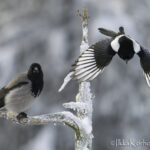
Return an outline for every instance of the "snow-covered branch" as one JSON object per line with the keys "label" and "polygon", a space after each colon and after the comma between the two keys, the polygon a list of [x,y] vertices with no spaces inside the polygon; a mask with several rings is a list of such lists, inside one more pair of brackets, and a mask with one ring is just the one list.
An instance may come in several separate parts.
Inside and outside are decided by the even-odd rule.
{"label": "snow-covered branch", "polygon": [[63,105],[65,108],[74,110],[74,111],[78,109],[83,109],[84,111],[85,112],[88,108],[88,104],[81,102],[70,102],[68,103],[64,103]]}
{"label": "snow-covered branch", "polygon": [[[80,119],[84,128],[83,130],[80,130],[80,135],[81,133],[82,137],[83,138],[79,139],[77,137],[76,142],[76,150],[91,150],[92,148],[92,140],[93,136],[92,131],[92,113],[93,109],[92,106],[93,96],[90,89],[90,82],[81,82],[79,85],[79,92],[76,97],[76,100],[77,104],[73,104],[74,108],[76,107],[77,109],[77,115]],[[82,53],[86,50],[87,50],[89,46],[88,41],[88,20],[89,18],[86,7],[85,9],[84,7],[83,12],[84,13],[80,13],[80,11],[78,11],[78,15],[81,17],[82,21],[82,39],[80,47],[80,53]],[[81,104],[80,106],[79,108],[79,104]],[[85,107],[82,107],[83,106]]]}
{"label": "snow-covered branch", "polygon": [[4,118],[13,122],[17,124],[26,125],[31,125],[29,126],[38,125],[42,125],[52,123],[62,123],[72,128],[76,133],[79,139],[80,135],[80,131],[79,133],[80,128],[82,128],[80,120],[74,115],[70,112],[69,111],[65,111],[63,112],[54,113],[50,114],[46,114],[35,116],[29,116],[26,118],[24,118],[19,121],[17,120],[16,115],[16,114],[8,112],[0,112],[0,118]]}

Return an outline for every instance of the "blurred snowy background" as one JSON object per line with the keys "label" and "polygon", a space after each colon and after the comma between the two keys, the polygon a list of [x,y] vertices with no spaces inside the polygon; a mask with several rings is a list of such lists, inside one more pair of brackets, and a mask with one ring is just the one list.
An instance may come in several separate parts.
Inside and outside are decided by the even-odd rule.
{"label": "blurred snowy background", "polygon": [[[124,26],[126,33],[135,39],[146,48],[150,48],[150,19],[149,15],[150,5],[150,0],[72,0],[0,0],[0,87],[3,87],[13,77],[18,73],[27,70],[32,62],[39,62],[43,67],[45,82],[44,90],[39,98],[28,111],[28,114],[35,115],[51,112],[57,112],[63,110],[62,103],[74,100],[78,89],[78,84],[74,81],[70,82],[62,93],[58,93],[57,91],[62,83],[63,79],[68,72],[72,64],[79,54],[79,47],[81,40],[81,21],[76,12],[83,7],[87,7],[90,18],[89,23],[89,43],[91,44],[105,37],[98,32],[97,27],[103,27],[117,31],[119,26]],[[136,147],[132,146],[115,147],[110,144],[112,140],[119,139],[127,140],[132,139],[136,141],[141,140],[145,140],[150,141],[150,91],[143,76],[138,57],[136,55],[127,65],[116,56],[110,65],[105,69],[104,73],[92,82],[92,92],[95,94],[93,120],[94,133],[93,148],[95,150],[145,150],[150,149],[150,146],[141,146]],[[4,119],[0,119],[0,150],[73,150],[74,146],[74,132],[68,127],[60,125],[54,125],[26,127],[14,124]]]}

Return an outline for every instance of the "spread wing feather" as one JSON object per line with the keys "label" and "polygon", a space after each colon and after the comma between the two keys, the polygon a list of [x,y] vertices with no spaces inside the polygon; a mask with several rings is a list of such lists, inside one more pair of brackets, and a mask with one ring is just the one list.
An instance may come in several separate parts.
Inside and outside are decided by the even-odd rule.
{"label": "spread wing feather", "polygon": [[111,62],[112,58],[115,54],[116,53],[112,50],[110,45],[111,41],[110,39],[105,39],[95,44],[90,47],[79,56],[79,57],[72,66],[72,68],[71,72],[75,72],[74,73],[72,76],[72,78],[77,80],[81,82],[82,81],[88,81],[92,80],[97,77],[100,73],[102,73],[105,67]]}
{"label": "spread wing feather", "polygon": [[138,54],[140,58],[140,61],[142,69],[143,69],[145,78],[148,85],[150,88],[150,53],[146,48],[145,50],[142,46],[141,49],[141,50]]}
{"label": "spread wing feather", "polygon": [[110,63],[112,59],[115,54],[115,53],[112,49],[110,44],[112,40],[110,39],[105,39],[91,46],[81,54],[72,66],[72,68],[69,73],[64,80],[63,84],[62,85],[59,90],[59,92],[63,90],[66,85],[67,85],[70,80],[75,79],[73,80],[77,80],[80,82],[84,81],[88,81],[92,80],[98,76],[98,75],[102,73],[105,67]]}

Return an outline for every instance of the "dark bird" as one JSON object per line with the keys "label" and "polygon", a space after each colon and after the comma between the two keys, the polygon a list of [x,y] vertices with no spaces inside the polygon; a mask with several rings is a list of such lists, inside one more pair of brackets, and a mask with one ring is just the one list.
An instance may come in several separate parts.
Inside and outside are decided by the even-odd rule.
{"label": "dark bird", "polygon": [[72,68],[69,73],[66,77],[63,84],[59,90],[60,91],[65,87],[68,82],[72,79],[78,80],[79,82],[92,80],[96,77],[103,72],[104,68],[110,63],[112,59],[115,54],[118,54],[120,58],[126,62],[126,63],[131,59],[133,58],[134,54],[137,54],[140,58],[141,65],[144,71],[147,83],[150,87],[150,52],[139,45],[139,43],[137,42],[132,38],[125,34],[124,29],[123,27],[120,27],[118,33],[117,33],[113,31],[102,28],[99,28],[99,31],[103,34],[110,37],[100,41],[92,45],[86,50],[81,54],[72,66]]}
{"label": "dark bird", "polygon": [[0,108],[1,110],[5,109],[9,112],[17,113],[17,119],[19,120],[22,118],[26,118],[27,116],[27,114],[23,112],[28,109],[32,104],[36,98],[37,97],[39,96],[43,88],[44,83],[43,80],[43,74],[41,66],[37,63],[32,63],[28,71],[20,74],[14,78],[4,87],[0,90]]}

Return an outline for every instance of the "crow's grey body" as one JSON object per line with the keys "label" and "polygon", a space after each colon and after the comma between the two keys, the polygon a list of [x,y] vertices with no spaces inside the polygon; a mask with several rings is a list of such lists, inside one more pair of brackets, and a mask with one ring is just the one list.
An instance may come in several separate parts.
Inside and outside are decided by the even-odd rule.
{"label": "crow's grey body", "polygon": [[[23,73],[19,75],[8,84],[8,85],[4,88],[8,90],[7,94],[4,98],[5,106],[4,106],[8,111],[15,112],[17,113],[22,112],[29,108],[33,102],[34,102],[35,98],[31,92],[31,80],[30,82],[27,78],[27,73]],[[16,86],[15,88],[13,87]],[[9,90],[10,89],[12,90]]]}

